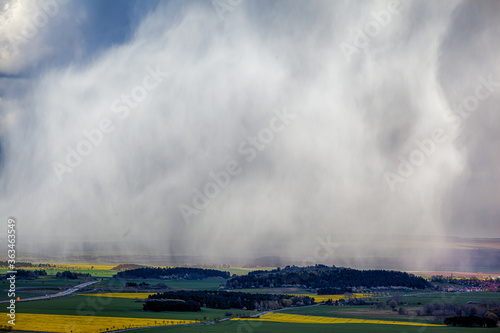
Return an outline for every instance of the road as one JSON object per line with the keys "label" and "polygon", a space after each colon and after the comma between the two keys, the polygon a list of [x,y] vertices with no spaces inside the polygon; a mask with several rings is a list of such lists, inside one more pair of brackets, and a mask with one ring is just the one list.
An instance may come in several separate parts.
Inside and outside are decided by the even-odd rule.
{"label": "road", "polygon": [[[15,302],[24,302],[31,301],[44,300],[67,296],[77,292],[80,290],[85,288],[91,285],[98,283],[99,281],[95,280],[93,281],[89,281],[75,286],[61,292],[54,294],[50,294],[43,296],[28,298],[22,298],[18,301]],[[11,301],[9,300],[5,301],[0,301],[0,303],[7,303]]]}

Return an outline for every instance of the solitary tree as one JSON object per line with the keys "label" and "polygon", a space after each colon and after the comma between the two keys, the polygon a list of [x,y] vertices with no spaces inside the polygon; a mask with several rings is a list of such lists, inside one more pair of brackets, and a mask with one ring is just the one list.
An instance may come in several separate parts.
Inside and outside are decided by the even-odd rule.
{"label": "solitary tree", "polygon": [[397,301],[393,299],[394,300],[390,300],[388,303],[388,306],[393,309],[397,307],[398,303]]}

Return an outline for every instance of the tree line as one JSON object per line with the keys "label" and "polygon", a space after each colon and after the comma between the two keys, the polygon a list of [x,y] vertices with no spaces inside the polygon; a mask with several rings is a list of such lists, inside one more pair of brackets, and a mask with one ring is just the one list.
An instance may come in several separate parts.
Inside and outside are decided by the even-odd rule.
{"label": "tree line", "polygon": [[424,305],[417,310],[417,316],[432,316],[442,320],[446,318],[461,317],[469,317],[473,316],[481,318],[487,318],[493,320],[496,324],[500,316],[500,303],[493,301],[489,302],[485,301],[480,303],[471,302],[463,305],[456,303],[428,303]]}
{"label": "tree line", "polygon": [[275,287],[298,286],[315,289],[322,293],[326,294],[327,292],[340,293],[348,292],[353,287],[364,287],[368,288],[379,287],[403,287],[421,289],[430,288],[431,286],[425,279],[405,272],[384,270],[359,270],[334,266],[330,267],[323,265],[305,267],[287,266],[285,268],[268,271],[260,271],[252,272],[245,276],[236,276],[225,282],[225,287],[229,289],[271,287]]}
{"label": "tree line", "polygon": [[[51,264],[45,264],[41,263],[37,264],[33,264],[29,262],[16,262],[16,267],[55,267],[55,265]],[[10,267],[10,264],[7,262],[9,261],[0,261],[0,267]]]}
{"label": "tree line", "polygon": [[431,282],[447,283],[452,284],[458,285],[466,287],[480,287],[482,286],[484,282],[489,282],[493,283],[496,282],[500,282],[500,279],[496,279],[490,278],[483,281],[479,280],[477,277],[463,278],[453,278],[452,276],[434,275],[432,276],[431,277]]}
{"label": "tree line", "polygon": [[451,326],[466,327],[482,327],[493,328],[497,327],[497,322],[489,318],[485,318],[476,316],[472,316],[464,317],[458,316],[456,317],[451,317],[444,320],[445,325]]}
{"label": "tree line", "polygon": [[173,267],[169,268],[151,267],[141,267],[133,269],[122,271],[113,276],[117,278],[126,278],[130,279],[135,278],[156,279],[160,278],[177,279],[196,280],[214,277],[218,277],[226,279],[230,278],[230,273],[228,272],[212,269],[193,268],[185,267]]}
{"label": "tree line", "polygon": [[150,295],[144,306],[149,309],[153,306],[160,306],[156,303],[152,304],[151,301],[158,300],[181,300],[185,302],[194,301],[202,307],[217,309],[228,309],[233,308],[237,309],[258,310],[274,310],[286,307],[301,306],[314,304],[314,298],[307,296],[299,296],[275,294],[256,294],[241,292],[213,291],[166,291],[166,292]]}
{"label": "tree line", "polygon": [[91,274],[87,273],[82,273],[67,271],[63,271],[65,272],[57,272],[56,274],[56,278],[61,278],[74,279],[91,277]]}
{"label": "tree line", "polygon": [[160,300],[150,300],[146,301],[143,305],[143,310],[146,311],[160,312],[163,311],[177,311],[192,312],[196,312],[201,310],[199,303],[191,300],[187,301],[179,300],[166,300],[162,299]]}
{"label": "tree line", "polygon": [[[46,276],[47,274],[48,273],[44,270],[26,270],[18,269],[16,275],[15,273],[16,279],[35,279],[39,277],[40,276]],[[6,277],[10,276],[7,273]]]}

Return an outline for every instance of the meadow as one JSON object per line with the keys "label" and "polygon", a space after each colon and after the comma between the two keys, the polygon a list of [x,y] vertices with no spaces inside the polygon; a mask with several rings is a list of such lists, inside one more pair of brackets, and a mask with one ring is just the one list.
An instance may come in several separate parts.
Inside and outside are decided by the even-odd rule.
{"label": "meadow", "polygon": [[76,295],[57,299],[32,302],[21,302],[16,304],[16,313],[56,314],[59,315],[78,316],[123,317],[133,318],[158,319],[196,320],[199,319],[208,320],[225,317],[225,313],[229,311],[235,314],[242,313],[253,314],[254,312],[242,310],[224,310],[203,308],[198,312],[152,312],[142,311],[142,303],[135,302],[132,298],[98,297]]}
{"label": "meadow", "polygon": [[493,301],[500,302],[500,292],[431,292],[427,293],[423,292],[413,291],[411,292],[399,293],[395,292],[391,297],[383,296],[385,297],[373,297],[372,300],[376,302],[381,301],[386,301],[389,299],[396,299],[401,302],[410,306],[417,306],[428,303],[433,303],[448,302],[461,304],[465,304],[470,301],[474,302],[487,301],[485,302]]}
{"label": "meadow", "polygon": [[392,325],[370,324],[311,324],[289,323],[281,323],[258,321],[257,322],[231,320],[214,325],[194,326],[185,326],[150,328],[133,330],[133,332],[140,333],[158,333],[162,332],[197,333],[228,333],[241,332],[264,333],[301,333],[305,332],[324,333],[329,333],[333,332],[340,333],[357,333],[361,332],[380,333],[419,333],[423,332],[428,333],[487,333],[499,332],[496,328],[488,329],[462,328],[446,327],[426,327],[412,326]]}
{"label": "meadow", "polygon": [[[332,306],[322,305],[289,309],[263,315],[259,318],[251,319],[234,318],[229,321],[228,312],[234,315],[255,315],[257,311],[237,310],[223,310],[203,308],[198,312],[142,312],[142,304],[134,299],[143,299],[163,288],[195,290],[217,290],[224,280],[219,278],[211,278],[202,280],[136,279],[114,279],[110,277],[117,272],[111,270],[112,265],[58,265],[57,268],[46,269],[48,275],[34,280],[17,280],[18,296],[22,298],[38,296],[41,294],[57,292],[63,288],[82,283],[84,279],[71,280],[55,278],[55,273],[64,270],[88,273],[102,281],[94,287],[99,293],[84,293],[56,299],[31,302],[16,302],[17,324],[15,330],[50,332],[105,332],[127,327],[134,332],[146,333],[151,332],[277,332],[348,332],[420,332],[423,328],[426,333],[467,332],[477,332],[477,329],[452,328],[443,326],[428,326],[434,323],[428,318],[415,316],[413,311],[423,304],[431,302],[452,302],[464,304],[470,301],[500,301],[500,293],[485,292],[457,293],[409,291],[391,291],[391,296],[383,295],[390,291],[374,293],[356,293],[348,296],[379,302],[386,302],[392,299],[397,299],[399,303],[398,307],[404,307],[411,311],[406,315],[401,315],[389,308],[379,309],[374,306]],[[317,302],[347,298],[347,295],[318,295],[308,290],[300,288],[250,288],[236,291],[255,293],[277,293],[295,295],[307,295],[315,298]],[[141,288],[125,287],[126,282],[147,283]],[[213,325],[201,324],[209,322],[215,319],[224,320]],[[7,300],[7,293],[1,293],[0,300]],[[481,329],[480,332],[493,332],[493,329]],[[137,327],[168,326],[142,329]],[[248,273],[247,269],[241,269],[241,273]],[[182,325],[198,323],[187,327]]]}

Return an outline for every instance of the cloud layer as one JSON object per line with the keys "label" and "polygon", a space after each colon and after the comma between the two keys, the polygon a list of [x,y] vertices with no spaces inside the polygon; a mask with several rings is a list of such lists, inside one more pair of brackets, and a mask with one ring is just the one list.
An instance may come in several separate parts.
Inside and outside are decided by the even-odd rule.
{"label": "cloud layer", "polygon": [[[267,255],[310,255],[319,236],[330,235],[362,239],[389,239],[397,235],[421,235],[498,237],[499,204],[498,149],[498,91],[494,91],[465,117],[456,110],[467,97],[473,95],[482,78],[500,82],[496,19],[500,7],[495,1],[439,3],[421,2],[278,2],[242,2],[224,11],[202,2],[163,4],[144,17],[129,40],[111,46],[90,59],[51,66],[28,80],[29,84],[2,97],[0,104],[2,134],[1,211],[18,219],[20,236],[30,249],[52,250],[54,242],[64,250],[77,250],[86,242],[118,241],[116,250],[138,249],[165,253],[246,256]],[[57,40],[57,30],[47,35],[41,33],[34,44],[28,43],[20,59],[2,55],[1,73],[12,74],[63,47]],[[3,9],[10,17],[9,29],[16,30],[21,19],[32,12]],[[229,173],[229,185],[213,189],[213,174]],[[91,151],[69,167],[68,151]],[[91,146],[81,143],[98,128],[102,133]],[[239,172],[228,173],[228,162],[238,166]],[[60,10],[71,16],[71,5]],[[196,199],[201,191],[208,199]]]}

